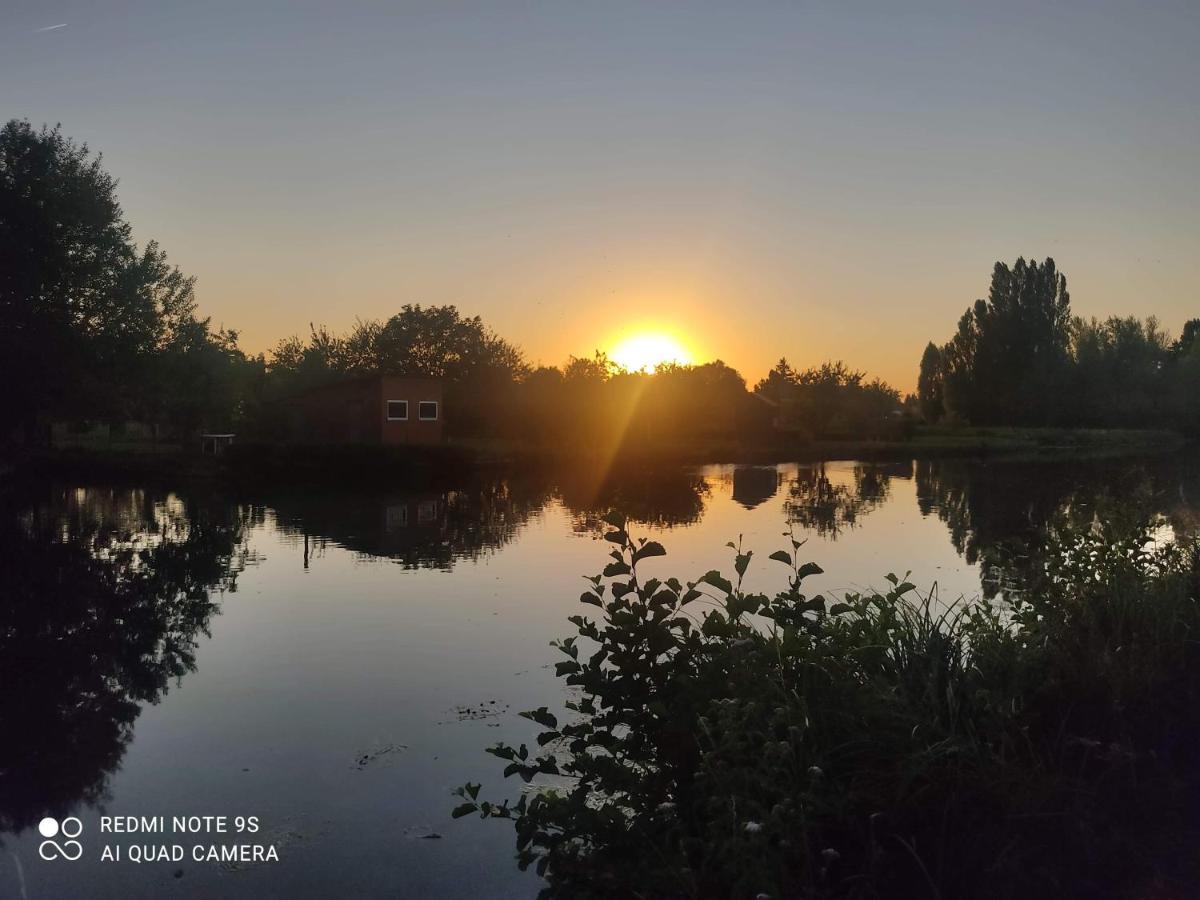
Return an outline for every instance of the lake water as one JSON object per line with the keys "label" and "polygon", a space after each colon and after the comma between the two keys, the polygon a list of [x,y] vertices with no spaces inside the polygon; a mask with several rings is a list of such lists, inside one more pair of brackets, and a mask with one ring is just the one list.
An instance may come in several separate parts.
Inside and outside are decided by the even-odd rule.
{"label": "lake water", "polygon": [[[25,483],[0,493],[0,898],[532,897],[539,881],[515,869],[510,825],[449,817],[454,786],[481,781],[488,797],[516,796],[520,784],[503,781],[486,745],[529,741],[537,729],[516,712],[563,701],[549,640],[569,634],[584,576],[600,571],[608,551],[599,517],[615,506],[631,515],[633,532],[661,540],[669,555],[646,563],[647,574],[692,579],[711,568],[732,569],[730,540],[755,550],[748,587],[768,591],[783,587],[786,571],[768,558],[790,527],[825,573],[805,585],[833,594],[883,585],[885,574],[912,572],[910,580],[947,602],[1017,590],[1048,528],[1098,517],[1156,515],[1162,537],[1194,533],[1200,520],[1200,461],[1193,452],[1151,459],[1040,463],[940,461],[672,469],[614,479],[585,474],[492,477],[417,491],[315,491],[224,497],[105,485]],[[81,858],[43,860],[38,823],[44,816],[79,818]],[[279,861],[195,861],[194,846],[271,844]],[[101,817],[164,817],[165,834],[103,833]],[[226,816],[226,833],[172,831],[174,816]],[[130,862],[132,846],[148,848],[181,846],[183,861]],[[237,835],[238,817],[257,817],[259,831]],[[121,861],[102,860],[104,848],[120,848]]]}

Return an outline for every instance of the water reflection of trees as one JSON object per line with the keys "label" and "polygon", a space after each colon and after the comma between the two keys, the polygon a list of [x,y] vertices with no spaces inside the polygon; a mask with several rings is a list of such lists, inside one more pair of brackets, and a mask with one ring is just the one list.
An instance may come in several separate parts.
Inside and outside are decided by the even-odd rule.
{"label": "water reflection of trees", "polygon": [[856,526],[860,517],[882,505],[888,498],[891,478],[912,478],[912,463],[858,463],[848,470],[836,470],[826,462],[799,466],[795,475],[788,483],[784,507],[788,522],[816,532],[822,538],[835,539],[845,531]]}
{"label": "water reflection of trees", "polygon": [[20,831],[47,815],[60,815],[80,802],[91,804],[103,799],[109,777],[125,753],[140,706],[157,701],[195,665],[196,640],[217,611],[212,592],[235,589],[237,574],[247,561],[245,516],[234,508],[202,509],[179,498],[131,490],[46,490],[0,501],[0,736],[0,833]]}
{"label": "water reflection of trees", "polygon": [[923,515],[935,514],[947,525],[954,548],[971,564],[979,564],[983,594],[989,598],[1036,582],[1045,565],[1048,545],[1063,530],[1091,526],[1096,520],[1142,522],[1157,518],[1169,525],[1177,539],[1195,535],[1200,498],[1200,473],[1195,462],[1182,455],[1164,458],[984,463],[958,460],[922,461],[916,464],[917,500]]}
{"label": "water reflection of trees", "polygon": [[[787,521],[826,539],[836,539],[890,500],[893,479],[914,479],[921,515],[935,515],[946,523],[955,550],[980,570],[986,596],[1026,581],[1042,559],[1036,552],[1056,529],[1132,512],[1165,514],[1177,531],[1196,532],[1200,478],[1179,458],[1148,460],[991,462],[975,460],[936,460],[890,463],[818,463],[799,466],[793,471],[767,466],[737,466],[722,478],[731,486],[733,501],[748,509],[757,508],[781,493]],[[583,467],[480,476],[451,488],[372,493],[308,492],[264,498],[282,530],[303,542],[311,557],[328,541],[366,556],[392,559],[408,567],[451,568],[457,559],[472,559],[513,541],[525,523],[554,501],[560,501],[576,533],[597,534],[603,531],[602,516],[614,508],[639,524],[660,528],[692,525],[703,517],[711,492],[710,480],[698,469],[659,467],[604,472]]]}
{"label": "water reflection of trees", "polygon": [[556,499],[562,502],[576,532],[604,530],[600,518],[610,510],[619,509],[634,521],[658,527],[693,524],[702,516],[708,485],[700,474],[682,469],[604,473],[586,468],[507,473],[493,476],[481,473],[452,487],[379,491],[302,491],[264,495],[260,502],[274,512],[277,529],[303,545],[306,566],[330,543],[367,557],[386,559],[410,568],[452,568],[459,559],[475,559],[514,540],[523,526]]}
{"label": "water reflection of trees", "polygon": [[513,540],[520,528],[544,507],[549,497],[548,484],[517,478],[481,478],[456,488],[378,492],[312,491],[271,495],[265,502],[274,510],[277,528],[305,544],[305,563],[327,541],[368,557],[386,558],[408,568],[451,568],[457,559],[474,559]]}
{"label": "water reflection of trees", "polygon": [[600,518],[611,510],[617,510],[636,523],[661,528],[684,526],[698,522],[705,511],[705,500],[710,492],[709,484],[698,471],[683,468],[639,469],[606,473],[590,472],[585,470],[556,474],[554,478],[555,492],[571,516],[576,532],[599,532],[605,530]]}

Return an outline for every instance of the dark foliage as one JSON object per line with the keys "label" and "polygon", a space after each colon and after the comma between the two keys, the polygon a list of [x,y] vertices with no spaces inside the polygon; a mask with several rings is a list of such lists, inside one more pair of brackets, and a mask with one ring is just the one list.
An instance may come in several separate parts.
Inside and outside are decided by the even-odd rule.
{"label": "dark foliage", "polygon": [[881,436],[893,431],[901,408],[899,392],[877,379],[867,382],[865,372],[851,370],[842,361],[830,362],[802,371],[794,370],[786,359],[782,359],[755,388],[756,393],[776,404],[779,427],[823,438]]}
{"label": "dark foliage", "polygon": [[956,335],[944,346],[928,345],[921,359],[918,386],[920,411],[927,422],[945,420],[984,425],[1046,425],[1175,429],[1195,434],[1200,428],[1200,352],[1195,339],[1200,320],[1188,321],[1179,340],[1172,343],[1155,318],[1115,317],[1102,321],[1072,317],[1065,279],[1050,258],[1040,264],[1019,258],[1012,267],[997,262],[988,299],[978,301],[962,315]]}
{"label": "dark foliage", "polygon": [[802,593],[802,581],[820,568],[799,562],[800,542],[771,556],[791,569],[790,588],[772,598],[742,590],[752,554],[735,546],[733,582],[713,570],[691,583],[642,577],[645,561],[665,553],[658,543],[633,539],[614,515],[612,562],[589,583],[580,601],[598,613],[570,617],[578,634],[559,642],[558,673],[573,690],[565,718],[544,707],[523,714],[541,727],[536,748],[500,744],[488,751],[506,763],[504,774],[540,784],[513,803],[481,800],[479,784],[462,786],[454,814],[509,819],[516,826],[518,861],[546,876],[545,897],[677,897],[1136,896],[1153,881],[1192,891],[1198,886],[1194,842],[1200,793],[1200,660],[1193,648],[1200,631],[1200,579],[1195,553],[1172,545],[1154,547],[1145,531],[1083,530],[1060,535],[1031,589],[1008,605],[944,606],[893,575],[887,593],[851,594],[838,601]]}
{"label": "dark foliage", "polygon": [[102,167],[100,158],[63,135],[58,128],[36,130],[27,121],[11,120],[0,131],[0,380],[17,389],[9,393],[11,438],[27,441],[42,440],[50,419],[120,422],[132,419],[170,427],[177,434],[228,424],[237,414],[236,381],[245,362],[236,345],[236,333],[211,328],[210,320],[197,318],[192,279],[184,277],[152,240],[139,251],[116,198],[116,182]]}
{"label": "dark foliage", "polygon": [[218,610],[213,591],[233,590],[246,553],[241,514],[188,508],[177,498],[155,501],[141,491],[109,490],[61,491],[56,499],[7,497],[0,507],[0,569],[4,574],[5,595],[0,606],[0,752],[0,832],[21,832],[47,815],[60,816],[78,804],[104,801],[109,777],[120,764],[143,704],[156,703],[195,666],[195,644]]}

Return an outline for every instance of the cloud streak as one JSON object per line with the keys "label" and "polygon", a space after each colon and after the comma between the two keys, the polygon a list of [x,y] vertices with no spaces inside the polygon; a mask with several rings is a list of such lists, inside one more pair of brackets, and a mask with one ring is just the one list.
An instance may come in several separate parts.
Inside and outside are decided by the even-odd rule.
{"label": "cloud streak", "polygon": [[47,26],[35,29],[33,33],[40,33],[47,32],[67,27],[68,22],[49,26]]}

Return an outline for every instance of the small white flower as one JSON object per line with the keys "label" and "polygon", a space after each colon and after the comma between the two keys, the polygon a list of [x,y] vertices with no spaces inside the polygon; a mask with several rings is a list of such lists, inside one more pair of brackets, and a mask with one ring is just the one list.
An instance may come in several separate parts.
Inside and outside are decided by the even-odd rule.
{"label": "small white flower", "polygon": [[815,765],[809,767],[807,771],[809,776],[815,779],[821,778],[824,774],[823,770]]}
{"label": "small white flower", "polygon": [[744,831],[751,834],[758,833],[762,830],[762,823],[750,821],[745,823],[744,827]]}

